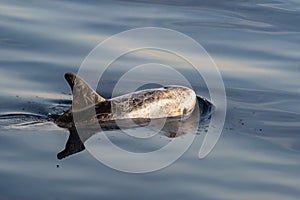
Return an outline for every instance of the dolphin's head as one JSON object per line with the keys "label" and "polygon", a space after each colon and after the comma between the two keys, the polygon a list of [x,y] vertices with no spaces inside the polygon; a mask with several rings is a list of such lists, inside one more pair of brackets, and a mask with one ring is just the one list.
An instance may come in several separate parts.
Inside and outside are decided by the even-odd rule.
{"label": "dolphin's head", "polygon": [[169,92],[172,96],[176,96],[176,101],[177,99],[178,104],[182,109],[182,113],[183,117],[188,116],[192,113],[195,107],[197,100],[195,92],[191,89],[183,86],[164,86],[166,87],[162,87]]}

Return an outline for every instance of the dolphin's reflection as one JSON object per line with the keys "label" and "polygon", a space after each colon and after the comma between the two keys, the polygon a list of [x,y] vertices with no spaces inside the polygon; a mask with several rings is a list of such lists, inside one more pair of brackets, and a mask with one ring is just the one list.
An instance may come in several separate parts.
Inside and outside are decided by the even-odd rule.
{"label": "dolphin's reflection", "polygon": [[169,138],[174,138],[189,133],[193,134],[198,132],[198,127],[203,128],[203,124],[208,124],[212,113],[214,109],[213,105],[208,101],[202,98],[197,97],[198,103],[198,107],[197,105],[189,118],[185,119],[177,118],[157,119],[153,120],[145,119],[125,120],[117,122],[113,121],[102,123],[96,125],[86,124],[75,124],[70,125],[69,123],[67,127],[62,126],[62,123],[57,125],[63,128],[67,128],[69,131],[69,136],[65,146],[64,150],[57,154],[57,159],[62,159],[74,154],[81,152],[85,149],[84,143],[91,137],[95,134],[105,130],[109,135],[109,131],[112,130],[127,128],[140,127],[151,128],[151,126],[155,126],[158,124],[164,123],[161,129],[158,134],[164,135]]}

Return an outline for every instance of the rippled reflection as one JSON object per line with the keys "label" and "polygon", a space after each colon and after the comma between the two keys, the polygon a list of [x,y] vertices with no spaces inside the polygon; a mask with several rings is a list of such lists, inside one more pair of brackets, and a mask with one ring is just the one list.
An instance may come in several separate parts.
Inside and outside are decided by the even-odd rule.
{"label": "rippled reflection", "polygon": [[[174,199],[295,199],[300,196],[299,179],[299,153],[300,149],[299,126],[300,111],[298,104],[300,96],[299,70],[300,34],[300,3],[295,0],[242,1],[238,0],[222,1],[178,1],[150,1],[146,0],[98,1],[91,0],[85,1],[19,1],[2,0],[0,4],[0,159],[0,191],[2,199],[84,199],[154,199],[164,197]],[[190,150],[173,165],[159,172],[137,176],[122,174],[100,165],[85,151],[58,162],[56,155],[67,142],[65,156],[84,148],[76,135],[53,125],[47,114],[58,115],[64,112],[71,104],[71,96],[62,76],[67,71],[76,72],[86,55],[100,42],[112,35],[129,29],[146,26],[155,26],[173,29],[191,37],[204,46],[219,67],[223,77],[228,99],[228,109],[226,121],[222,136],[213,152],[206,159],[199,161],[196,154],[200,148],[202,134],[198,135]],[[122,73],[116,69],[150,61],[160,61],[171,64],[191,79],[192,85],[197,94],[209,98],[205,84],[193,76],[194,72],[183,62],[169,55],[149,51],[126,56],[107,72],[97,90],[102,92],[105,97],[110,97],[116,80]],[[109,132],[113,141],[124,148],[144,150],[153,150],[160,145],[133,142],[121,137],[117,129]],[[169,138],[162,135],[159,141],[167,142]],[[142,73],[136,80],[144,78]],[[207,65],[202,62],[204,71]]]}

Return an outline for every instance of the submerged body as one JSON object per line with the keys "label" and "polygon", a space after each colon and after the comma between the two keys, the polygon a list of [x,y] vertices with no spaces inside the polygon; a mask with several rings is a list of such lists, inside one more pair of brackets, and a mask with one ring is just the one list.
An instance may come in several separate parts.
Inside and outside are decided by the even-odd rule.
{"label": "submerged body", "polygon": [[138,91],[113,98],[109,99],[105,99],[99,95],[82,80],[74,74],[66,73],[65,77],[73,91],[73,102],[72,107],[57,119],[55,121],[60,127],[69,127],[74,123],[73,120],[75,114],[77,119],[87,122],[92,119],[96,120],[100,123],[132,119],[139,120],[143,119],[144,120],[164,118],[188,118],[193,111],[196,105],[197,99],[194,91],[186,87],[180,86],[172,86]]}

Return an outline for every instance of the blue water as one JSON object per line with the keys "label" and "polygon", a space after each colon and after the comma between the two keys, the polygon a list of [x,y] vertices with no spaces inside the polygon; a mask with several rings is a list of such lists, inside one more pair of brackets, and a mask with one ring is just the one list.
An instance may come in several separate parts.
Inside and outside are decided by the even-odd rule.
{"label": "blue water", "polygon": [[[299,105],[300,93],[300,25],[300,3],[294,0],[282,1],[172,1],[163,3],[159,1],[28,1],[9,1],[3,0],[0,4],[0,178],[0,199],[152,199],[156,198],[183,199],[298,199],[300,195],[300,109]],[[69,133],[48,120],[48,114],[58,114],[67,109],[71,103],[70,90],[62,76],[67,72],[76,72],[86,56],[100,42],[112,35],[126,30],[146,26],[154,26],[172,29],[186,34],[201,44],[211,56],[219,68],[224,81],[227,97],[227,117],[221,138],[209,156],[201,160],[196,157],[203,138],[200,134],[186,153],[172,165],[159,171],[146,174],[128,174],[111,169],[94,159],[86,150],[61,160],[56,159],[57,153],[64,149]],[[105,97],[110,97],[112,87],[120,75],[118,65],[130,66],[132,64],[147,62],[150,57],[142,52],[136,56],[129,55],[115,64],[102,80],[98,90]],[[183,73],[190,74],[193,86],[198,94],[209,98],[205,85],[195,85],[197,81],[188,67],[182,66]],[[156,74],[150,70],[131,82],[137,81]],[[155,57],[164,60],[166,55],[149,52]],[[35,122],[36,120],[42,123],[20,126],[14,125]],[[167,82],[175,81],[167,78]]]}

